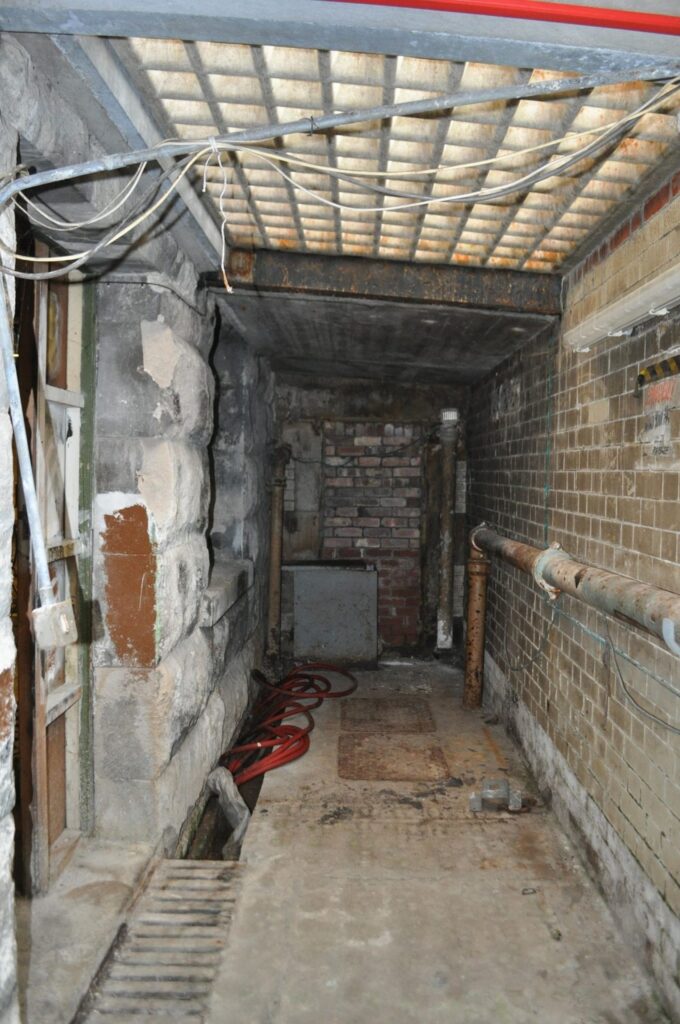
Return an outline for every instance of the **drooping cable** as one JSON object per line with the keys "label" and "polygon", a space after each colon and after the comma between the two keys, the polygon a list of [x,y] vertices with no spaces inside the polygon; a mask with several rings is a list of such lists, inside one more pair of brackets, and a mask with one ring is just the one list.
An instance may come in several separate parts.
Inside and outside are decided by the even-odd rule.
{"label": "drooping cable", "polygon": [[676,725],[664,719],[650,711],[641,704],[634,695],[624,679],[618,659],[617,654],[617,650],[611,638],[608,618],[605,618],[605,623],[608,645],[610,651],[616,678],[621,689],[630,703],[645,717],[664,727],[669,731],[680,736],[680,725]]}
{"label": "drooping cable", "polygon": [[[652,98],[618,121],[587,133],[598,137],[576,151],[557,158],[502,186],[443,196],[423,196],[367,183],[336,168],[316,166],[323,173],[344,179],[361,189],[392,197],[405,197],[412,201],[372,208],[336,202],[310,189],[287,174],[277,163],[294,163],[298,158],[281,153],[250,149],[247,141],[231,143],[229,137],[209,138],[209,146],[201,146],[198,151],[170,166],[158,181],[164,180],[166,175],[174,176],[169,188],[154,202],[132,220],[129,213],[120,224],[110,231],[93,247],[83,252],[51,257],[30,257],[14,252],[0,243],[0,250],[15,259],[42,264],[49,263],[67,264],[63,270],[34,273],[28,273],[2,266],[1,271],[16,277],[39,280],[61,276],[81,266],[99,252],[128,235],[154,214],[168,201],[180,182],[205,155],[225,151],[248,150],[252,155],[268,164],[295,189],[306,193],[322,204],[349,211],[359,210],[363,213],[405,210],[438,204],[468,204],[474,202],[493,202],[528,188],[534,184],[569,169],[618,138],[628,125],[664,103],[680,88],[677,78],[661,88]],[[227,213],[224,204],[226,189],[226,172],[219,158],[223,179],[219,202],[221,221],[222,252],[221,265],[224,280],[228,289],[225,271]],[[91,226],[96,218],[79,223],[81,228]],[[389,176],[389,172],[376,172],[375,178]],[[164,142],[157,147],[158,152],[168,144]],[[203,170],[204,180],[207,172],[207,165]],[[565,139],[551,141],[557,144]],[[120,204],[122,196],[115,201]]]}

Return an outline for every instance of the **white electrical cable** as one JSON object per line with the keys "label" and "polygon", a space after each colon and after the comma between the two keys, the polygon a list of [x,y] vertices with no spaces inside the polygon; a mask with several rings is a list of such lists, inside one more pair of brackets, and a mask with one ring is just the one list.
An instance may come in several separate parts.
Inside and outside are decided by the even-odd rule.
{"label": "white electrical cable", "polygon": [[[12,202],[22,210],[19,199],[23,200],[38,216],[49,223],[40,225],[44,227],[50,227],[54,230],[66,232],[88,228],[97,224],[120,209],[132,195],[139,184],[144,171],[148,165],[144,162],[138,168],[133,177],[120,192],[117,196],[112,198],[106,206],[97,214],[86,220],[78,222],[72,221],[68,222],[54,216],[46,209],[33,202],[27,195],[23,194],[13,197]],[[28,213],[28,209],[24,209],[24,213]]]}
{"label": "white electrical cable", "polygon": [[[532,146],[476,161],[471,161],[454,164],[443,164],[438,167],[411,171],[378,171],[356,170],[346,171],[353,177],[379,178],[394,180],[411,180],[418,177],[488,166],[535,153],[581,138],[599,134],[639,119],[641,115],[636,109],[623,117],[596,127],[577,132],[570,132],[557,138]],[[295,154],[286,154],[267,150],[244,144],[241,151],[259,155],[263,154],[278,162],[295,164],[321,172],[336,175],[343,172],[341,168],[333,168],[307,160]],[[654,97],[653,104],[643,113],[650,113],[662,105],[667,96],[658,94]],[[675,79],[660,91],[664,93],[667,88],[678,83],[680,79]]]}
{"label": "white electrical cable", "polygon": [[[225,268],[227,212],[224,206],[227,184],[226,172],[221,160],[221,152],[247,151],[266,163],[297,190],[304,192],[322,204],[342,210],[369,213],[404,210],[439,204],[453,203],[490,202],[518,191],[531,182],[552,177],[567,165],[572,166],[590,154],[595,146],[594,142],[559,157],[513,181],[497,187],[438,197],[426,196],[404,203],[367,207],[335,202],[296,181],[284,172],[278,163],[294,163],[300,166],[307,166],[330,176],[339,175],[352,179],[354,175],[343,173],[341,169],[326,167],[289,155],[252,148],[246,144],[234,145],[209,137],[208,144],[188,159],[167,190],[148,208],[102,243],[80,253],[49,257],[34,257],[18,254],[0,242],[0,250],[24,262],[70,264],[64,268],[64,274],[84,262],[97,252],[126,236],[154,214],[174,193],[179,183],[204,156],[217,154],[223,177],[223,184],[219,199],[222,243],[221,270],[227,288]],[[450,165],[443,170],[464,169],[485,165],[564,143],[570,139],[614,132],[625,125],[641,118],[664,103],[670,90],[677,88],[680,79],[674,79],[638,108],[621,119],[588,131],[565,136],[515,153],[459,165]],[[68,228],[87,227],[120,208],[135,191],[146,165],[141,164],[132,180],[106,210],[87,221],[71,224],[60,222]],[[362,177],[397,179],[399,172],[355,172]],[[402,173],[436,173],[441,169],[427,169],[427,171]],[[204,183],[207,175],[209,160],[203,170]],[[379,189],[386,195],[404,195]],[[23,196],[32,205],[36,205]]]}
{"label": "white electrical cable", "polygon": [[[185,165],[180,173],[173,181],[170,187],[145,211],[124,228],[117,232],[107,241],[106,246],[111,245],[132,231],[147,219],[172,196],[178,184],[186,175],[194,164],[211,149],[208,147],[197,152]],[[95,252],[95,247],[76,254],[48,257],[44,256],[36,257],[23,255],[15,252],[0,241],[0,250],[17,259],[29,262],[42,264],[47,263],[65,263],[77,260],[81,262],[88,258]]]}

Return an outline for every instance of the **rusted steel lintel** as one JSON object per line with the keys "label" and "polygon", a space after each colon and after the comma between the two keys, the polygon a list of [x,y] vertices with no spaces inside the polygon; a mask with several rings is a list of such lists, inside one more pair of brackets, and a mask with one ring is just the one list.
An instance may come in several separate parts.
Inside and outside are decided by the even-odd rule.
{"label": "rusted steel lintel", "polygon": [[272,252],[265,250],[250,251],[237,249],[230,252],[227,271],[230,282],[237,286],[265,290],[446,305],[458,305],[543,315],[556,316],[561,313],[560,278],[554,275],[470,267],[429,265],[355,257]]}
{"label": "rusted steel lintel", "polygon": [[565,593],[598,610],[639,627],[663,641],[674,654],[680,655],[680,595],[621,575],[578,562],[558,547],[540,549],[503,537],[483,525],[472,531],[471,541],[478,550],[498,555],[510,564],[531,575],[538,583]]}

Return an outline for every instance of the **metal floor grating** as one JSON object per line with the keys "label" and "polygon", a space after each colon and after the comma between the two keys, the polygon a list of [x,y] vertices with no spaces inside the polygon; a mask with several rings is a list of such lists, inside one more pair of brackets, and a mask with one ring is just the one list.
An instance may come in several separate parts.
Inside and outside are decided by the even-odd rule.
{"label": "metal floor grating", "polygon": [[151,1021],[155,1024],[196,1024],[203,1020],[211,988],[225,943],[239,885],[239,866],[236,862],[167,860],[159,864],[102,970],[88,999],[88,1004],[76,1018],[77,1024],[137,1024],[141,1021]]}

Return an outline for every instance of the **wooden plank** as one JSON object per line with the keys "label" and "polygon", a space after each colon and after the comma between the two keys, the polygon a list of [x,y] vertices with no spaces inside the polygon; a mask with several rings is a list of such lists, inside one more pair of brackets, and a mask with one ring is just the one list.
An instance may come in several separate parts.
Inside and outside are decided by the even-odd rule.
{"label": "wooden plank", "polygon": [[[126,999],[122,997],[116,997],[109,999],[103,995],[97,1005],[97,1012],[102,1015],[102,1020],[106,1019],[105,1015],[115,1013],[129,1013],[140,1014],[140,1000],[133,998]],[[142,1020],[154,1012],[153,1020],[156,1021],[155,1012],[163,1011],[170,1016],[171,1007],[168,999],[156,998],[145,998],[142,1012],[143,1016],[136,1018]],[[182,1005],[182,1013],[186,1016],[193,1015],[194,1019],[199,1018],[203,1015],[205,1004],[203,1000],[195,1000],[191,1002],[187,1001]]]}
{"label": "wooden plank", "polygon": [[66,784],[65,761],[65,718],[61,716],[51,723],[46,730],[46,753],[48,784],[48,841],[50,845],[56,841],[62,833],[66,825]]}
{"label": "wooden plank", "polygon": [[109,977],[106,982],[105,994],[107,998],[117,997],[136,998],[143,999],[145,1004],[150,999],[157,998],[178,1000],[202,999],[209,991],[210,983],[204,979],[193,980],[188,978],[182,979],[158,978],[121,978]]}
{"label": "wooden plank", "polygon": [[55,387],[46,383],[44,386],[44,393],[47,401],[70,407],[83,408],[85,403],[84,397],[82,393],[62,388]]}
{"label": "wooden plank", "polygon": [[194,950],[188,950],[181,948],[163,951],[148,949],[144,946],[135,946],[126,944],[115,955],[113,963],[119,963],[125,967],[133,965],[143,968],[148,966],[190,968],[205,966],[212,970],[220,961],[222,953],[220,949]]}
{"label": "wooden plank", "polygon": [[[75,606],[79,637],[77,648],[78,678],[82,688],[78,752],[79,762],[79,826],[85,833],[94,829],[94,773],[91,659],[92,629],[92,578],[93,562],[90,544],[79,555],[77,562],[77,579]],[[95,285],[91,280],[78,289],[82,302],[80,324],[80,364],[78,376],[73,375],[72,383],[78,385],[86,400],[81,419],[79,467],[79,529],[84,537],[89,537],[92,529],[92,512],[94,489],[94,420],[96,364]],[[69,358],[69,373],[75,369],[74,360]]]}
{"label": "wooden plank", "polygon": [[83,549],[82,541],[78,538],[73,539],[57,540],[49,543],[47,547],[48,559],[50,563],[79,555]]}
{"label": "wooden plank", "polygon": [[149,952],[153,951],[168,952],[185,951],[191,953],[200,953],[222,950],[225,945],[225,939],[218,931],[213,937],[193,936],[189,939],[183,931],[174,931],[167,933],[150,933],[134,929],[130,936],[130,951],[140,951]]}
{"label": "wooden plank", "polygon": [[49,694],[46,703],[46,722],[48,726],[61,716],[80,699],[81,693],[81,689],[78,684],[72,685],[67,684],[58,688]]}
{"label": "wooden plank", "polygon": [[68,283],[64,281],[57,281],[51,280],[47,287],[46,353],[44,382],[59,389],[65,389],[67,384],[68,334]]}
{"label": "wooden plank", "polygon": [[175,964],[167,965],[156,963],[141,964],[136,961],[125,963],[118,961],[114,963],[108,975],[109,981],[160,981],[178,981],[211,982],[215,975],[215,966],[202,964],[182,965]]}

